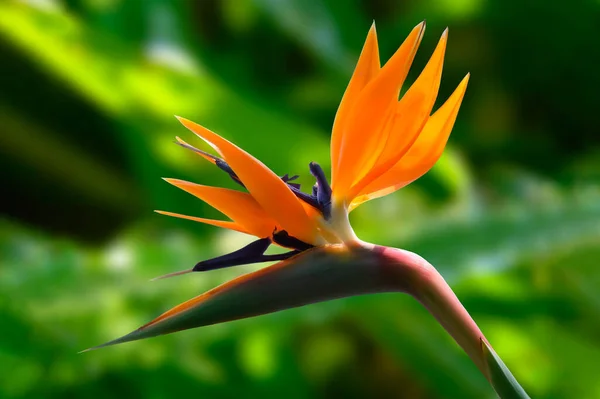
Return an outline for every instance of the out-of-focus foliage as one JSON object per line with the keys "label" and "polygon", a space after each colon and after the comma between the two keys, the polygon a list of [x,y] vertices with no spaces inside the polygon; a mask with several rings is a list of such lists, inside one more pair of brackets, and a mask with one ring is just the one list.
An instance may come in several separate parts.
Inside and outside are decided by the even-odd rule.
{"label": "out-of-focus foliage", "polygon": [[600,398],[600,266],[600,142],[597,103],[600,58],[596,28],[600,22],[600,2],[483,1],[235,0],[188,1],[182,0],[7,0],[0,3],[0,153],[5,187],[0,230],[0,398],[109,397],[336,397],[493,398],[493,391],[467,358],[426,311],[408,297],[391,294],[351,298],[78,355],[77,351],[126,333],[170,307],[254,267],[247,266],[149,283],[152,277],[191,266],[199,260],[237,248],[249,239],[240,235],[151,213],[154,208],[217,218],[219,213],[159,180],[166,176],[231,187],[231,181],[198,157],[171,143],[176,135],[195,141],[171,115],[183,115],[225,135],[281,173],[301,173],[301,183],[312,184],[306,165],[313,160],[328,168],[329,128],[371,20],[376,19],[382,56],[386,60],[412,26],[427,18],[427,32],[409,78],[414,80],[446,25],[451,29],[439,102],[444,100],[468,70],[473,76],[446,154],[429,174],[401,192],[366,205],[351,214],[356,231],[363,239],[416,251],[438,266],[510,369],[532,397],[563,398]]}

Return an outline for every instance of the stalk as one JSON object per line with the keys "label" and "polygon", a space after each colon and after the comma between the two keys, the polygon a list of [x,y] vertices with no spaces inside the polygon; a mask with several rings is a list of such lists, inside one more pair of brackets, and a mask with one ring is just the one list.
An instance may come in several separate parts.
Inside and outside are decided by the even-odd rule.
{"label": "stalk", "polygon": [[422,304],[436,319],[462,348],[493,387],[500,398],[530,399],[529,397],[500,358],[495,352],[479,328],[440,273],[429,263],[418,255],[408,251],[384,247],[376,247],[373,249],[381,255],[381,266],[387,275],[391,277],[396,290],[404,292],[412,296]]}
{"label": "stalk", "polygon": [[385,261],[385,267],[391,267],[389,271],[397,277],[394,281],[398,290],[409,294],[421,303],[436,319],[463,349],[486,378],[491,381],[482,348],[482,341],[488,342],[479,328],[440,273],[429,263],[418,255],[411,252],[397,249],[380,247]]}

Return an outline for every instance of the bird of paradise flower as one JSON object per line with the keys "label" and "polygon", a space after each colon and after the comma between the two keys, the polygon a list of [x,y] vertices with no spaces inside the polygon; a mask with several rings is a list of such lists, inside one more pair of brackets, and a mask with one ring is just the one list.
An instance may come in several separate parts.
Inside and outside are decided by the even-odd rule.
{"label": "bird of paradise flower", "polygon": [[[410,294],[424,305],[465,351],[501,397],[528,397],[493,350],[484,336],[437,270],[421,257],[408,251],[366,243],[357,237],[349,222],[348,214],[364,202],[387,195],[409,184],[427,172],[441,156],[457,116],[469,79],[468,73],[449,98],[432,114],[440,83],[448,33],[446,29],[425,68],[400,99],[399,94],[425,30],[423,21],[413,29],[405,41],[382,68],[380,62],[375,24],[372,25],[355,69],[336,114],[331,141],[331,187],[320,165],[313,162],[308,166],[316,181],[310,194],[303,192],[294,181],[298,176],[279,176],[254,157],[217,134],[189,120],[178,117],[182,124],[211,146],[219,156],[205,152],[177,138],[178,144],[195,152],[225,172],[245,190],[241,191],[201,185],[176,179],[164,179],[169,183],[203,200],[229,217],[229,221],[207,219],[168,212],[157,211],[162,214],[196,221],[257,236],[258,240],[230,254],[199,262],[191,269],[169,274],[164,277],[259,262],[280,261],[272,266],[239,277],[173,308],[133,332],[92,349],[156,336],[192,328],[250,317],[326,300],[363,294],[396,291]],[[290,249],[285,253],[268,255],[264,252],[271,244]]]}

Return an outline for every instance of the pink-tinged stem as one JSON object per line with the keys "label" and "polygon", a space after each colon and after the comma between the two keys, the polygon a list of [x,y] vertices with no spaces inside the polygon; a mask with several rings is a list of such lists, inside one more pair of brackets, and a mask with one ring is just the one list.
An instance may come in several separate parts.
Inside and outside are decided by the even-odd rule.
{"label": "pink-tinged stem", "polygon": [[418,255],[411,252],[392,248],[378,247],[384,260],[384,266],[396,277],[394,281],[398,289],[409,294],[422,303],[463,349],[487,379],[491,381],[488,369],[481,345],[481,340],[488,342],[481,331],[440,273],[429,263]]}

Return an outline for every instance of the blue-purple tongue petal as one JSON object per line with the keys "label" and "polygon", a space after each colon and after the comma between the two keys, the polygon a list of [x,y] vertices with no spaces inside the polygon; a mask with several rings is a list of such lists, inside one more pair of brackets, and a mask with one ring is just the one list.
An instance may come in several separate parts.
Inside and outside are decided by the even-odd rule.
{"label": "blue-purple tongue petal", "polygon": [[228,254],[211,259],[198,262],[194,267],[192,271],[205,271],[212,270],[234,266],[254,263],[258,262],[260,258],[271,244],[271,240],[267,237],[253,242],[240,249]]}
{"label": "blue-purple tongue petal", "polygon": [[213,270],[230,267],[256,263],[285,260],[299,253],[300,251],[296,250],[280,254],[266,255],[264,253],[270,245],[272,241],[267,237],[253,242],[240,249],[228,254],[199,262],[191,269],[171,273],[152,279],[155,280],[162,279],[195,272]]}

